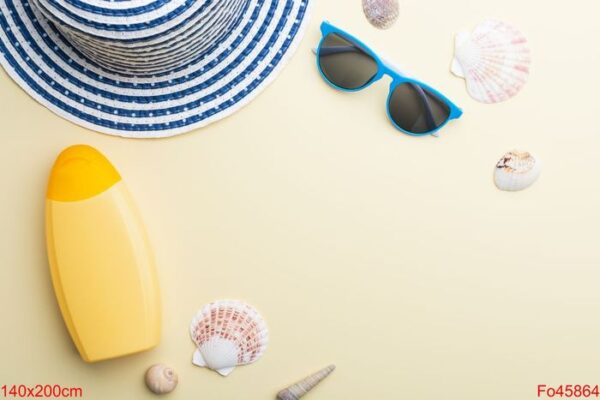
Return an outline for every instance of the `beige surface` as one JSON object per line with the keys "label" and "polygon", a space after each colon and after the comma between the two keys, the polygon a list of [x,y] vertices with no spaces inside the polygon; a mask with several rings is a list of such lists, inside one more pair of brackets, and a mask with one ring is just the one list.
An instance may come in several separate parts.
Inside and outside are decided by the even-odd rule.
{"label": "beige surface", "polygon": [[[391,31],[378,32],[364,21],[359,0],[321,0],[317,5],[304,43],[278,80],[253,103],[230,118],[195,133],[160,141],[125,140],[85,131],[39,106],[2,73],[0,91],[2,196],[0,246],[0,384],[48,383],[83,387],[87,399],[151,399],[141,380],[146,366],[164,360],[180,372],[180,384],[172,399],[269,399],[286,384],[331,362],[339,367],[310,399],[534,399],[536,384],[599,384],[600,282],[598,227],[600,220],[600,129],[598,123],[600,8],[594,0],[551,1],[497,0],[401,0],[402,18]],[[163,340],[155,351],[89,366],[79,359],[63,325],[50,284],[43,235],[43,201],[47,172],[60,149],[74,143],[88,143],[100,149],[117,165],[139,204],[156,250],[164,304]],[[319,40],[318,23],[324,18],[337,22],[451,97],[466,110],[463,119],[446,127],[441,138],[416,139],[396,132],[387,121],[383,110],[387,81],[353,96],[330,90],[317,74],[310,49]],[[470,100],[461,81],[448,73],[455,30],[472,26],[487,16],[505,19],[524,30],[532,42],[534,61],[531,81],[519,96],[503,105],[485,106]],[[257,364],[237,369],[228,379],[190,364],[193,348],[187,326],[196,309],[215,298],[241,298],[256,306],[267,318],[273,338],[265,355]],[[504,152],[515,147],[536,152],[546,165],[541,178],[530,190],[516,194],[497,192],[492,181],[493,164]]]}

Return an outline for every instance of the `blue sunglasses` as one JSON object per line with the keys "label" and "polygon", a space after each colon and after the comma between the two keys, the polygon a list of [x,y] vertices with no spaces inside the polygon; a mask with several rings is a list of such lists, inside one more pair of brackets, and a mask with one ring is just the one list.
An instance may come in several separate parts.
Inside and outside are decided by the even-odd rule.
{"label": "blue sunglasses", "polygon": [[459,118],[462,114],[462,110],[441,93],[429,86],[417,80],[410,78],[380,58],[366,45],[351,35],[327,22],[323,22],[321,26],[322,38],[316,51],[318,69],[325,80],[334,88],[348,92],[354,92],[364,89],[388,74],[392,79],[387,104],[387,115],[396,128],[407,134],[415,136],[432,135],[445,126],[448,121]]}

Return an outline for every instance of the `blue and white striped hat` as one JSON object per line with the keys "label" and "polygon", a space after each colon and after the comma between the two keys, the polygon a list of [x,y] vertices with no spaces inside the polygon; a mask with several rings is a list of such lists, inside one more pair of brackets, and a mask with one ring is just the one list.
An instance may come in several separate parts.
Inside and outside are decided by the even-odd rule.
{"label": "blue and white striped hat", "polygon": [[164,137],[184,133],[227,116],[250,101],[274,78],[298,45],[308,19],[306,15],[314,0],[0,0],[0,61],[10,76],[35,99],[61,116],[85,127],[105,133],[128,137]]}

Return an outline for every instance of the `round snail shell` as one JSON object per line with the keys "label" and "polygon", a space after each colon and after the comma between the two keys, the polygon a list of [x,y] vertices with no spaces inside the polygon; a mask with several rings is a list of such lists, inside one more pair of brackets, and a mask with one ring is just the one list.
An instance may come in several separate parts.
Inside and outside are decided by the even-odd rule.
{"label": "round snail shell", "polygon": [[145,382],[148,388],[155,394],[164,394],[169,393],[174,390],[178,382],[178,377],[173,369],[163,364],[155,364],[148,369],[145,375]]}

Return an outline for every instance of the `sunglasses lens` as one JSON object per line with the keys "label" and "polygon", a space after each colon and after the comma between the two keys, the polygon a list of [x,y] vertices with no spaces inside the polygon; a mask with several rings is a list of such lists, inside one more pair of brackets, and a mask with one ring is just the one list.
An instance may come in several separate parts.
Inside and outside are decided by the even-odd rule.
{"label": "sunglasses lens", "polygon": [[413,83],[404,83],[397,86],[391,94],[388,106],[391,118],[401,128],[408,132],[418,134],[426,134],[436,129],[446,122],[450,113],[450,109],[448,105],[445,101],[421,86]]}
{"label": "sunglasses lens", "polygon": [[320,68],[327,79],[333,84],[344,89],[358,89],[367,85],[378,72],[378,66],[375,60],[357,45],[350,41],[334,33],[330,33],[323,39],[320,49],[318,57]]}

